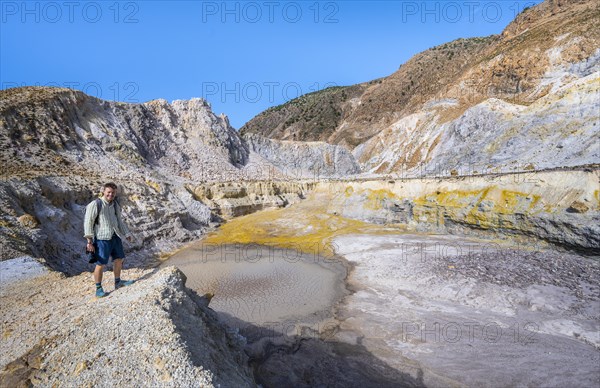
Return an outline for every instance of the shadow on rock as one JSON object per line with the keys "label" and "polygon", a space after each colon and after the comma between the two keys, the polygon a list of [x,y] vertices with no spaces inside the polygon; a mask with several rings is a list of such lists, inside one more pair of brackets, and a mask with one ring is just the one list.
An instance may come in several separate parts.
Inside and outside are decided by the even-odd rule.
{"label": "shadow on rock", "polygon": [[307,331],[297,336],[285,335],[272,328],[253,325],[223,313],[219,313],[220,317],[225,320],[230,327],[238,328],[240,334],[248,340],[244,350],[249,357],[249,364],[253,369],[256,382],[264,387],[279,387],[283,386],[304,387],[361,387],[373,386],[382,387],[425,387],[422,370],[412,365],[408,367],[413,373],[402,372],[392,367],[371,353],[361,344],[351,344],[330,340],[331,333],[314,334]]}

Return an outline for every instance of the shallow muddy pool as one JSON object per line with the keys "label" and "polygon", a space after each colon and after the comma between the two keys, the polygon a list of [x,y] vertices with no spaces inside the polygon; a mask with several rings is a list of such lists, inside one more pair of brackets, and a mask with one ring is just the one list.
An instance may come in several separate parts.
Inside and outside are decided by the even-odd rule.
{"label": "shallow muddy pool", "polygon": [[218,312],[226,321],[234,319],[255,325],[278,322],[301,322],[307,326],[331,317],[333,306],[347,293],[343,282],[347,272],[346,268],[340,259],[330,258],[257,244],[209,245],[201,242],[176,253],[162,265],[176,265],[187,277],[186,285],[200,294],[212,293],[211,308]]}

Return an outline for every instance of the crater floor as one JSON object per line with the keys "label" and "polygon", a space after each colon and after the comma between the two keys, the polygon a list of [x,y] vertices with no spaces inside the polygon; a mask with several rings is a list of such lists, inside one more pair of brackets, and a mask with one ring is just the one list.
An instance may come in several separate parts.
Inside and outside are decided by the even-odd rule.
{"label": "crater floor", "polygon": [[[327,302],[332,303],[333,288],[342,282],[349,291],[334,308],[335,327],[313,327],[312,336],[299,329],[293,342],[289,337],[263,346],[261,351],[253,350],[259,365],[255,370],[256,380],[266,387],[289,383],[301,386],[322,383],[334,386],[359,386],[373,380],[377,370],[382,371],[379,385],[440,386],[570,386],[596,386],[600,381],[597,365],[600,361],[600,295],[597,281],[600,271],[599,260],[551,248],[502,240],[485,240],[454,235],[412,234],[393,227],[365,223],[322,211],[318,203],[308,200],[283,209],[267,210],[231,220],[202,242],[226,249],[229,244],[257,244],[292,249],[310,259],[317,252],[324,257],[341,257],[351,269],[346,278],[312,263],[284,264],[284,259],[253,264],[243,276],[232,268],[233,262],[206,261],[196,269],[207,272],[198,292],[215,292],[214,282],[223,279],[225,303],[215,301],[214,307],[242,321],[251,317],[253,322],[281,319],[291,312],[299,314],[321,311]],[[352,380],[341,378],[351,368]],[[191,263],[182,257],[183,271]],[[314,368],[319,361],[331,367]],[[255,255],[250,248],[247,258]]]}
{"label": "crater floor", "polygon": [[[334,240],[340,254],[355,265],[349,282],[358,291],[347,297],[338,312],[340,329],[333,338],[350,343],[361,343],[374,355],[395,368],[423,375],[425,385],[434,386],[449,384],[476,386],[567,386],[576,382],[580,386],[596,386],[600,377],[597,367],[600,361],[600,342],[599,333],[600,295],[597,282],[600,266],[596,260],[554,250],[538,250],[528,247],[479,241],[451,236],[430,236],[400,234],[380,236],[352,235],[338,237]],[[419,363],[417,368],[406,362],[406,358]]]}

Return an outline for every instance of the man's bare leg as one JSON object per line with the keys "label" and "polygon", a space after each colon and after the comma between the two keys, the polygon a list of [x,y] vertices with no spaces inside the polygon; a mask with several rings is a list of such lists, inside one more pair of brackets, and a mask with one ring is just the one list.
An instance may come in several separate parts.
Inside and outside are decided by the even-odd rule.
{"label": "man's bare leg", "polygon": [[120,278],[121,271],[123,263],[123,259],[116,259],[114,260],[113,261],[113,270],[115,278],[116,279]]}
{"label": "man's bare leg", "polygon": [[119,259],[117,259],[113,260],[113,270],[115,278],[115,289],[133,284],[136,280],[122,280],[120,279],[121,271],[123,263],[123,258]]}
{"label": "man's bare leg", "polygon": [[96,284],[100,283],[102,282],[103,272],[103,265],[96,265],[94,272],[94,279]]}

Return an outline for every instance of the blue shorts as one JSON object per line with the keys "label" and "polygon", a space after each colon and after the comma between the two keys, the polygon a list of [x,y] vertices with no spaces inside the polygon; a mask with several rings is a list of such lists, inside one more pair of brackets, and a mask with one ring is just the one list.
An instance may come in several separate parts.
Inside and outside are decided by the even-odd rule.
{"label": "blue shorts", "polygon": [[98,259],[97,265],[105,265],[108,263],[109,257],[112,257],[112,260],[119,259],[124,259],[124,252],[123,248],[122,241],[115,233],[111,239],[112,240],[96,240],[96,252],[95,254]]}

